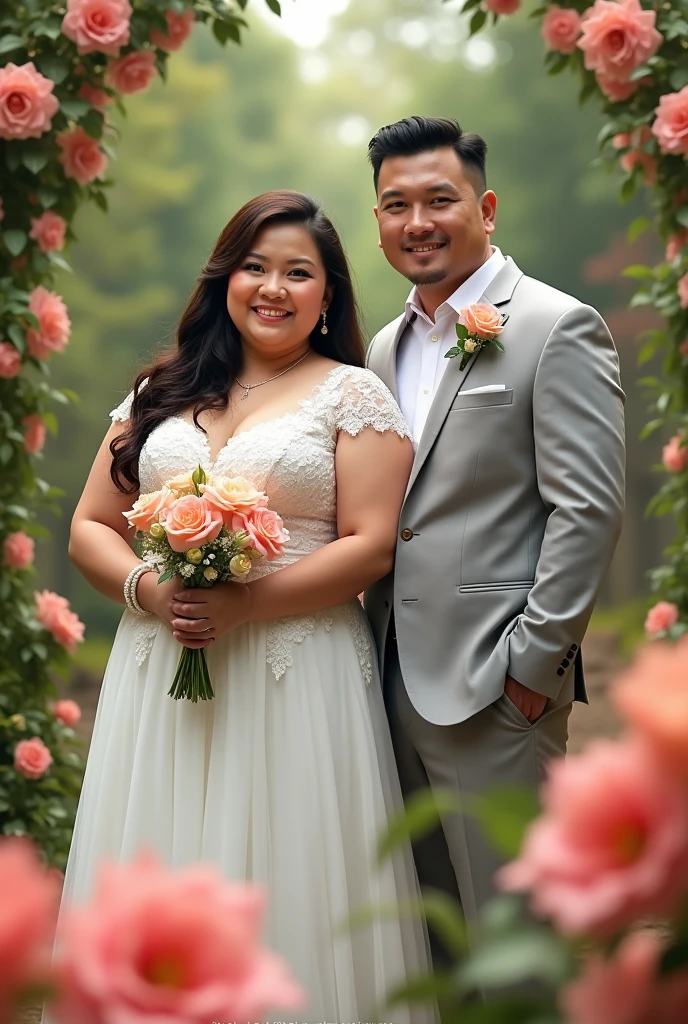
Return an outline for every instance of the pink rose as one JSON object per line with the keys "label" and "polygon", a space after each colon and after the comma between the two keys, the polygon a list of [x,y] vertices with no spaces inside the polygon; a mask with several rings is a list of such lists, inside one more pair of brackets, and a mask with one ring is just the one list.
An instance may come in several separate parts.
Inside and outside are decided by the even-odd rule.
{"label": "pink rose", "polygon": [[162,511],[160,520],[165,530],[170,547],[177,552],[184,552],[216,539],[223,527],[223,517],[221,512],[211,506],[205,498],[194,495],[186,495],[176,500]]}
{"label": "pink rose", "polygon": [[3,549],[4,564],[9,567],[15,569],[24,569],[30,566],[34,561],[35,544],[34,540],[21,530],[10,534],[5,538]]}
{"label": "pink rose", "polygon": [[112,102],[112,97],[102,90],[95,87],[88,83],[82,83],[78,95],[81,99],[85,100],[97,109],[101,110],[110,103]]}
{"label": "pink rose", "polygon": [[657,174],[657,163],[656,159],[646,152],[639,150],[630,150],[621,156],[620,161],[621,166],[625,172],[630,174],[635,166],[640,166],[642,169],[643,178],[646,184],[651,185],[656,182]]}
{"label": "pink rose", "polygon": [[662,950],[659,936],[649,931],[629,935],[608,960],[599,954],[593,954],[584,961],[581,974],[561,991],[559,1003],[568,1024],[642,1024],[650,1019],[650,1012],[653,1006],[657,967]]}
{"label": "pink rose", "polygon": [[151,43],[161,49],[170,52],[179,50],[191,33],[195,18],[195,12],[187,9],[182,15],[172,10],[166,10],[165,15],[168,30],[165,34],[156,29],[152,30],[150,36]]}
{"label": "pink rose", "polygon": [[624,101],[634,94],[638,86],[638,81],[633,81],[623,82],[607,76],[598,71],[595,76],[600,89],[607,98],[613,102],[620,102]]}
{"label": "pink rose", "polygon": [[[685,683],[688,678],[688,638],[684,637],[674,644],[660,641],[643,646],[630,667],[615,681],[612,691],[613,702],[623,718],[650,746],[659,760],[672,771],[684,778],[688,777],[688,688]],[[678,620],[671,614],[666,614],[664,626]]]}
{"label": "pink rose", "polygon": [[509,890],[531,890],[531,906],[536,914],[550,918],[564,934],[606,936],[644,916],[662,916],[675,908],[688,887],[688,807],[683,786],[664,771],[647,745],[634,738],[619,742],[596,740],[582,754],[554,762],[542,791],[544,813],[529,827],[519,858],[499,871],[500,887]]}
{"label": "pink rose", "polygon": [[519,8],[522,0],[485,0],[485,5],[486,9],[497,15],[513,15]]}
{"label": "pink rose", "polygon": [[502,333],[501,315],[495,308],[487,304],[476,303],[461,310],[458,322],[465,327],[470,334],[476,334],[481,338],[490,339]]}
{"label": "pink rose", "polygon": [[671,472],[676,473],[682,472],[688,465],[688,447],[686,443],[686,437],[681,434],[675,434],[664,447],[662,457],[663,464],[666,469]]}
{"label": "pink rose", "polygon": [[252,545],[256,551],[268,560],[272,560],[283,553],[284,546],[289,538],[289,534],[285,529],[282,520],[278,514],[271,510],[263,507],[256,507],[244,514],[236,513],[232,516],[231,529],[236,530],[245,530],[249,535]]}
{"label": "pink rose", "polygon": [[681,277],[678,283],[677,288],[678,293],[681,306],[685,309],[688,308],[688,273],[687,273]]}
{"label": "pink rose", "polygon": [[8,379],[12,379],[19,374],[21,367],[21,356],[17,349],[10,342],[0,342],[0,378]]}
{"label": "pink rose", "polygon": [[83,128],[77,127],[59,134],[56,141],[62,151],[58,159],[63,167],[65,176],[74,180],[83,187],[104,173],[108,162],[106,155],[101,151],[97,140],[87,135]]}
{"label": "pink rose", "polygon": [[688,158],[688,86],[684,86],[679,92],[665,95],[660,98],[659,105],[655,110],[656,118],[652,126],[652,131],[656,137],[663,153],[681,155]]}
{"label": "pink rose", "polygon": [[106,75],[106,81],[109,86],[122,95],[132,94],[145,89],[149,86],[157,74],[155,53],[151,50],[135,51],[115,60],[109,62]]}
{"label": "pink rose", "polygon": [[0,842],[0,900],[2,907],[2,926],[0,930],[0,1020],[7,1021],[15,1019],[14,1004],[22,990],[46,981],[49,974],[50,953],[59,899],[59,888],[44,867],[30,842],[22,838],[3,838]]}
{"label": "pink rose", "polygon": [[52,636],[54,640],[66,649],[69,653],[73,653],[77,644],[83,641],[84,625],[75,613],[71,611],[67,600],[61,596],[49,591],[35,593],[36,607],[36,619]]}
{"label": "pink rose", "polygon": [[569,55],[575,51],[578,38],[581,31],[581,19],[579,13],[574,8],[562,8],[555,4],[548,8],[541,25],[541,33],[548,49]]}
{"label": "pink rose", "polygon": [[170,490],[163,488],[162,490],[141,495],[134,504],[131,511],[123,513],[130,526],[142,532],[148,532],[153,524],[160,522],[161,513],[172,505],[174,498]]}
{"label": "pink rose", "polygon": [[247,513],[255,507],[267,505],[267,497],[262,492],[258,492],[251,482],[242,477],[229,478],[215,477],[211,476],[206,484],[201,485],[203,496],[216,508],[223,512],[228,523],[231,519],[231,514],[235,512]]}
{"label": "pink rose", "polygon": [[646,633],[650,636],[654,636],[659,633],[668,631],[679,619],[679,609],[675,604],[664,601],[660,601],[651,608],[646,617],[644,627]]}
{"label": "pink rose", "polygon": [[632,142],[631,133],[625,132],[623,133],[619,133],[614,136],[612,140],[612,144],[615,149],[622,149],[630,147]]}
{"label": "pink rose", "polygon": [[57,700],[52,709],[54,717],[68,727],[72,728],[79,722],[82,712],[77,702],[69,699]]}
{"label": "pink rose", "polygon": [[680,354],[684,356],[688,356],[688,338],[680,344],[678,350]]}
{"label": "pink rose", "polygon": [[121,47],[129,43],[130,33],[130,18],[133,10],[127,0],[67,0],[67,13],[62,22],[62,32],[77,45],[78,52],[82,54],[97,52],[118,56]]}
{"label": "pink rose", "polygon": [[47,747],[39,737],[35,737],[29,740],[23,740],[16,744],[14,755],[14,768],[18,773],[31,780],[37,780],[45,775],[53,761],[52,755]]}
{"label": "pink rose", "polygon": [[35,240],[38,244],[40,249],[45,253],[52,251],[59,251],[63,249],[67,222],[59,215],[48,209],[38,218],[31,218],[32,228],[29,237]]}
{"label": "pink rose", "polygon": [[688,247],[688,229],[684,229],[671,235],[668,239],[666,245],[665,258],[667,262],[673,262],[681,253],[684,248]]}
{"label": "pink rose", "polygon": [[115,1021],[143,1022],[155,1020],[167,1024],[208,1024],[212,1021],[263,1021],[272,1007],[297,1008],[303,1003],[303,993],[293,982],[284,963],[260,945],[259,933],[264,904],[263,895],[251,885],[226,882],[217,870],[208,865],[188,867],[175,872],[163,867],[152,856],[140,855],[129,864],[106,864],[100,869],[93,898],[87,906],[66,911],[58,938],[58,971],[59,996],[51,1009],[58,1024],[111,1024]]}
{"label": "pink rose", "polygon": [[51,120],[60,107],[58,101],[52,94],[54,83],[39,73],[32,62],[19,66],[10,62],[4,67],[0,67],[0,138],[7,140],[38,138],[51,128]]}
{"label": "pink rose", "polygon": [[656,53],[663,40],[662,35],[655,29],[656,15],[655,10],[644,10],[637,0],[596,0],[593,6],[584,12],[581,21],[582,33],[577,45],[583,51],[585,67],[602,75],[605,79],[626,83],[631,73]]}
{"label": "pink rose", "polygon": [[44,422],[38,414],[33,414],[23,418],[22,423],[24,430],[24,445],[25,451],[29,454],[35,454],[41,451],[44,447],[46,436],[46,427]]}
{"label": "pink rose", "polygon": [[27,348],[30,355],[37,359],[45,359],[52,353],[63,353],[69,340],[71,325],[66,306],[60,296],[47,290],[42,286],[37,286],[31,294],[28,308],[39,320],[39,329],[30,327],[27,332]]}

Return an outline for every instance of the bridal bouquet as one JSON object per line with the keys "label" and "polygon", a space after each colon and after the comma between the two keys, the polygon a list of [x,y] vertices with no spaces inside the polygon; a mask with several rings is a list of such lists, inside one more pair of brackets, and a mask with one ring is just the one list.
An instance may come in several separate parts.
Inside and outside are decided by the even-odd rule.
{"label": "bridal bouquet", "polygon": [[[243,477],[230,478],[206,474],[200,465],[194,472],[180,475],[167,482],[161,490],[140,496],[130,511],[123,514],[140,539],[143,561],[159,574],[158,584],[178,576],[185,588],[207,588],[221,582],[245,582],[255,559],[272,560],[280,555],[289,536],[278,514],[267,508],[268,498]],[[204,650],[183,647],[169,695],[175,699],[186,698],[194,702],[214,697]]]}

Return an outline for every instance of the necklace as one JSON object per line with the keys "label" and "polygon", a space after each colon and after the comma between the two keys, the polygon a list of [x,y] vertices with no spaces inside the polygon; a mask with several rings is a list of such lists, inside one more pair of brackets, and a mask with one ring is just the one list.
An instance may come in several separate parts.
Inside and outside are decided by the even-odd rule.
{"label": "necklace", "polygon": [[248,399],[250,391],[274,380],[282,376],[302,362],[310,353],[310,348],[306,353],[297,360],[275,375],[254,385],[244,385],[236,378],[236,382],[244,392],[241,398],[242,401]]}

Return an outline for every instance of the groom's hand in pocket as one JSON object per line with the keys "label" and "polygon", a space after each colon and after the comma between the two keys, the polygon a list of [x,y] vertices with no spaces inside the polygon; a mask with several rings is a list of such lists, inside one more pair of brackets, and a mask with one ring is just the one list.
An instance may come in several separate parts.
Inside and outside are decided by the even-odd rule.
{"label": "groom's hand in pocket", "polygon": [[504,692],[506,696],[529,722],[534,723],[543,712],[547,701],[546,696],[530,689],[510,676],[506,676]]}

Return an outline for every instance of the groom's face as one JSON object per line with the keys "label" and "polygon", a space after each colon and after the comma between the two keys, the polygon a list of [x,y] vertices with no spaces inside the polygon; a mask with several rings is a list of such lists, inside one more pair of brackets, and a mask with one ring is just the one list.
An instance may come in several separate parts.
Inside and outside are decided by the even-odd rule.
{"label": "groom's face", "polygon": [[381,246],[391,266],[415,284],[421,286],[445,284],[449,295],[480,266],[491,253],[490,236],[494,229],[496,198],[492,192],[482,192],[476,174],[465,168],[452,147],[442,148],[410,156],[387,157],[382,163],[378,184],[378,204],[374,211],[378,220]]}

